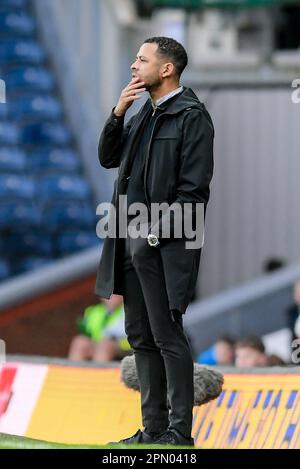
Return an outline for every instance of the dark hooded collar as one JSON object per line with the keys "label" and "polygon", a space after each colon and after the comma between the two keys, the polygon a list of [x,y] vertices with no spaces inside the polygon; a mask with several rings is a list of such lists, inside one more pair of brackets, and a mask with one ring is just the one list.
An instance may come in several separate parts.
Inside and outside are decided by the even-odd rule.
{"label": "dark hooded collar", "polygon": [[[195,94],[192,89],[183,86],[183,91],[177,95],[176,95],[163,103],[156,108],[160,110],[172,114],[176,114],[182,111],[187,108],[197,108],[203,110],[205,106],[200,102],[198,98]],[[150,107],[152,108],[151,99],[150,97],[146,102],[145,105],[147,108]]]}

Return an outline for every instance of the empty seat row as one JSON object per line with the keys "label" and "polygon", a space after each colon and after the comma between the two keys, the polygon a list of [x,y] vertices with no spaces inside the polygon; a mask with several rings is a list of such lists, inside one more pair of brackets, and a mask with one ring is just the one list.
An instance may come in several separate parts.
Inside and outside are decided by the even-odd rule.
{"label": "empty seat row", "polygon": [[38,171],[51,171],[70,172],[74,172],[79,171],[80,167],[80,160],[78,154],[73,150],[69,148],[61,148],[51,147],[49,148],[44,148],[36,150],[29,151],[27,154],[27,166],[29,170],[33,172]]}
{"label": "empty seat row", "polygon": [[34,18],[29,14],[23,11],[19,11],[8,9],[0,11],[0,35],[3,36],[9,35],[18,36],[30,36],[35,33],[36,28],[36,24]]}
{"label": "empty seat row", "polygon": [[91,190],[87,182],[83,177],[76,175],[71,176],[67,175],[48,175],[38,178],[29,177],[24,175],[12,174],[0,174],[0,200],[23,199],[31,199],[38,198],[38,200],[59,199],[66,199],[85,200],[91,196]]}
{"label": "empty seat row", "polygon": [[1,0],[0,7],[0,9],[8,9],[12,10],[17,9],[23,9],[27,8],[29,2],[27,1],[29,0]]}
{"label": "empty seat row", "polygon": [[13,274],[20,274],[37,269],[38,268],[43,267],[50,264],[54,261],[54,259],[45,257],[37,256],[31,256],[33,255],[22,258],[15,262],[10,264],[11,269],[13,270]]}
{"label": "empty seat row", "polygon": [[74,203],[69,202],[65,203],[53,203],[45,207],[41,215],[41,222],[45,228],[45,230],[52,231],[56,231],[71,226],[75,228],[89,228],[95,230],[96,224],[96,214],[91,205],[86,203]]}
{"label": "empty seat row", "polygon": [[53,235],[54,236],[48,235],[41,231],[41,232],[16,231],[13,233],[7,234],[3,236],[4,244],[5,245],[4,252],[1,252],[1,258],[8,259],[12,262],[19,259],[20,257],[31,256],[36,256],[52,258],[64,256],[93,246],[100,246],[102,240],[97,237],[95,230],[78,230],[76,231],[67,231]]}
{"label": "empty seat row", "polygon": [[3,120],[1,119],[6,119],[8,114],[8,112],[7,105],[2,103],[0,103],[0,119]]}
{"label": "empty seat row", "polygon": [[27,144],[33,145],[37,143],[44,144],[48,144],[66,146],[72,144],[72,136],[70,131],[64,124],[58,123],[51,123],[47,122],[47,123],[32,124],[28,125],[24,125],[21,132],[21,139],[22,143]]}
{"label": "empty seat row", "polygon": [[70,131],[63,123],[53,122],[33,123],[20,125],[7,121],[0,121],[0,145],[15,145],[22,144],[34,146],[43,145],[50,145],[69,146],[72,142],[72,136]]}
{"label": "empty seat row", "polygon": [[12,270],[8,261],[4,259],[0,259],[0,282],[10,277],[12,273]]}
{"label": "empty seat row", "polygon": [[90,203],[84,202],[54,202],[41,206],[34,202],[20,201],[10,201],[6,203],[0,203],[0,230],[13,229],[18,229],[21,227],[41,227],[44,232],[51,233],[66,228],[78,228],[91,229],[96,227],[96,215]]}
{"label": "empty seat row", "polygon": [[45,57],[45,52],[42,46],[36,41],[32,39],[1,39],[0,44],[0,64],[12,65],[17,64],[35,64],[40,65],[44,63]]}
{"label": "empty seat row", "polygon": [[8,279],[14,275],[21,274],[35,269],[39,267],[44,266],[53,262],[53,259],[39,256],[26,256],[28,257],[21,258],[15,262],[11,262],[6,259],[0,259],[0,282]]}
{"label": "empty seat row", "polygon": [[53,262],[53,259],[49,258],[45,258],[37,256],[30,256],[28,257],[22,258],[15,262],[11,262],[6,259],[0,259],[0,282],[7,280],[14,275],[21,274],[33,270],[37,268]]}
{"label": "empty seat row", "polygon": [[13,99],[7,100],[7,103],[1,105],[0,110],[0,119],[23,120],[29,119],[32,120],[58,120],[62,118],[63,114],[63,109],[59,100],[53,96],[43,94],[32,93],[20,95]]}
{"label": "empty seat row", "polygon": [[[0,145],[15,145],[19,143],[20,139],[20,130],[18,126],[17,125],[10,122],[0,122]],[[0,108],[2,108],[2,104],[0,104]]]}
{"label": "empty seat row", "polygon": [[3,78],[6,84],[6,88],[8,93],[16,93],[32,91],[37,92],[49,92],[53,91],[55,84],[54,78],[52,74],[45,68],[41,66],[34,66],[19,66],[11,69],[3,73]]}
{"label": "empty seat row", "polygon": [[41,213],[36,204],[28,202],[19,202],[12,202],[0,203],[0,230],[13,229],[23,227],[33,227],[41,225]]}
{"label": "empty seat row", "polygon": [[80,161],[79,157],[75,151],[69,148],[57,148],[53,147],[36,150],[32,150],[27,152],[17,147],[0,147],[0,173],[5,172],[9,173],[14,172],[29,172],[30,174],[38,172],[58,172],[63,173],[78,172],[80,169]]}

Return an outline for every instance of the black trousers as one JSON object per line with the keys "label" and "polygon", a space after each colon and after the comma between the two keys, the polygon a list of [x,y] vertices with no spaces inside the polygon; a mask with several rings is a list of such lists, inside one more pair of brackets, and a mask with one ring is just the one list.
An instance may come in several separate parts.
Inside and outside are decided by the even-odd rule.
{"label": "black trousers", "polygon": [[193,376],[193,360],[190,346],[182,324],[182,314],[178,311],[169,309],[161,258],[160,247],[156,248],[149,246],[146,238],[139,238],[135,239],[128,237],[123,241],[123,267],[125,326],[126,334],[134,353],[141,392],[141,402],[142,422],[147,432],[160,432],[170,428],[175,428],[187,437],[191,436],[194,395]]}

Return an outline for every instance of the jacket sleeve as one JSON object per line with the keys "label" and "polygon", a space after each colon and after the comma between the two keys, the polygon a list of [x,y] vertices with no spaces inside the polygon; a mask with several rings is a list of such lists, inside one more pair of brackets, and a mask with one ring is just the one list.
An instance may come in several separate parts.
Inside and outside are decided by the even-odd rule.
{"label": "jacket sleeve", "polygon": [[124,116],[121,117],[113,115],[114,107],[111,114],[107,120],[101,133],[98,146],[98,157],[101,165],[105,168],[114,168],[119,166],[123,147],[132,124],[135,116],[130,119],[124,127]]}
{"label": "jacket sleeve", "polygon": [[[176,195],[174,202],[183,216],[183,208],[185,203],[191,203],[193,222],[194,223],[196,211],[196,203],[204,203],[204,216],[205,218],[206,207],[209,199],[210,191],[209,187],[213,174],[214,163],[213,158],[213,151],[214,129],[211,118],[207,111],[202,111],[197,109],[193,109],[188,112],[184,118],[182,130],[181,161],[177,182]],[[165,211],[158,220],[153,223],[148,233],[155,234],[159,239],[162,232],[163,223],[170,223],[170,237],[174,238],[174,223],[176,219],[176,208],[174,213],[170,205]]]}

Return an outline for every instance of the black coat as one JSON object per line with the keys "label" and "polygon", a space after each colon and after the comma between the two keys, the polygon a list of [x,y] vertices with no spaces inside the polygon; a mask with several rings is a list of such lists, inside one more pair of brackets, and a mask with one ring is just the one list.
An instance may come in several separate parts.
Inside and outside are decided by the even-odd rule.
{"label": "black coat", "polygon": [[[166,110],[157,117],[149,143],[145,163],[144,180],[145,194],[148,203],[177,202],[181,204],[185,202],[203,202],[206,209],[210,194],[209,185],[213,175],[213,149],[214,129],[210,115],[191,89],[184,87],[183,92],[169,104]],[[113,113],[106,122],[100,137],[98,152],[100,164],[106,168],[119,167],[118,177],[115,181],[112,201],[118,214],[118,194],[126,194],[127,179],[129,175],[130,159],[135,153],[134,147],[143,117],[149,109],[151,103],[150,98],[135,116],[134,115],[124,127],[122,118],[115,117]],[[156,249],[160,248],[170,309],[177,309],[184,313],[193,295],[197,279],[201,253],[201,249],[185,249],[185,239],[171,238],[162,242]],[[106,237],[104,243],[98,270],[95,291],[99,296],[109,298],[112,293],[123,295],[118,239]],[[159,234],[157,225],[151,227],[151,233]],[[115,221],[118,227],[118,216]]]}

